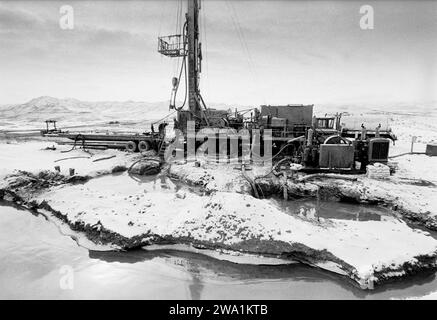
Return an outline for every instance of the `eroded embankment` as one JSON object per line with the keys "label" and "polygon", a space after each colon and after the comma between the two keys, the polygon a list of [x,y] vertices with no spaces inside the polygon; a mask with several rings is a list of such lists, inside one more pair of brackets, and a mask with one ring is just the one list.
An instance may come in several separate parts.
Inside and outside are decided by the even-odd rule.
{"label": "eroded embankment", "polygon": [[[280,196],[284,194],[285,187],[288,199],[311,198],[317,198],[321,200],[338,201],[386,206],[408,221],[425,227],[437,232],[437,187],[432,183],[417,183],[417,181],[400,177],[392,177],[386,180],[376,180],[367,178],[363,176],[347,176],[355,178],[354,181],[350,180],[330,178],[329,174],[321,178],[315,178],[302,181],[304,174],[298,174],[285,180],[282,176],[276,176],[272,174],[265,175],[265,169],[255,167],[248,174],[255,182],[261,197]],[[201,187],[206,192],[223,191],[253,194],[253,187],[243,177],[240,171],[234,166],[205,165],[198,168],[191,163],[179,165],[172,165],[169,170],[169,176],[185,183]]]}
{"label": "eroded embankment", "polygon": [[[288,260],[295,260],[349,277],[363,288],[369,288],[386,281],[436,267],[437,241],[425,233],[412,229],[403,222],[393,217],[388,217],[383,221],[343,221],[319,218],[315,220],[287,214],[264,200],[256,199],[245,193],[246,184],[236,176],[231,180],[217,180],[212,184],[196,183],[209,192],[203,196],[192,192],[180,185],[169,185],[163,176],[144,182],[133,180],[126,174],[111,175],[80,181],[63,181],[52,185],[45,183],[42,187],[26,175],[21,177],[26,183],[14,184],[11,177],[9,181],[11,188],[3,188],[3,194],[7,199],[22,203],[34,210],[48,212],[67,223],[72,229],[83,232],[96,243],[111,243],[127,249],[154,244],[180,244],[214,250],[224,250],[233,255],[252,254]],[[213,187],[222,187],[231,192],[215,191]],[[210,176],[224,178],[224,174],[218,176],[205,170]],[[202,181],[208,181],[202,174],[197,174]],[[234,171],[225,170],[231,179]],[[175,177],[171,167],[169,173]],[[312,189],[306,189],[311,196]]]}

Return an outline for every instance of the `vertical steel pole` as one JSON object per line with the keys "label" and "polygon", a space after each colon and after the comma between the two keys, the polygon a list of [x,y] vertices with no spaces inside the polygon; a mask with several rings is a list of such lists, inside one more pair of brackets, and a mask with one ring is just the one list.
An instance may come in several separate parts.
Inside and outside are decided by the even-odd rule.
{"label": "vertical steel pole", "polygon": [[187,25],[188,49],[188,79],[189,109],[191,112],[191,119],[198,121],[201,117],[200,99],[198,94],[199,90],[198,86],[199,80],[199,68],[200,64],[199,59],[199,34],[198,23],[199,5],[198,0],[188,0]]}

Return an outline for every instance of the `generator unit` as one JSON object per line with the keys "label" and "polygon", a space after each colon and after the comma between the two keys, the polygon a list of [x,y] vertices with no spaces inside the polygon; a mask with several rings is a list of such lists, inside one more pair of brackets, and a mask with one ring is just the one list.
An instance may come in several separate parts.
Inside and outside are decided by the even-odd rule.
{"label": "generator unit", "polygon": [[386,163],[388,160],[389,150],[390,140],[385,138],[370,138],[368,144],[368,162],[371,163],[379,162]]}
{"label": "generator unit", "polygon": [[353,144],[321,144],[319,151],[319,168],[336,169],[354,169],[355,154],[355,150]]}

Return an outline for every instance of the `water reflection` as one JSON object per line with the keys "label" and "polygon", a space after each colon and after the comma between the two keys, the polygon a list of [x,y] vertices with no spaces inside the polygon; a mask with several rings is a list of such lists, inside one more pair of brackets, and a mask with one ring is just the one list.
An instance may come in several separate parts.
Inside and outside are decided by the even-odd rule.
{"label": "water reflection", "polygon": [[[213,284],[219,283],[231,288],[236,287],[253,285],[255,287],[261,287],[266,284],[270,284],[273,288],[277,285],[288,284],[289,288],[297,288],[284,293],[279,297],[286,299],[330,298],[341,299],[386,299],[395,297],[404,298],[426,294],[430,287],[437,289],[437,284],[435,272],[430,271],[408,278],[401,282],[388,283],[372,291],[364,291],[348,278],[332,273],[300,264],[270,266],[266,265],[245,265],[219,260],[202,255],[194,253],[166,249],[149,251],[141,249],[127,252],[111,252],[89,251],[89,258],[110,262],[129,264],[141,263],[149,260],[162,259],[166,264],[171,265],[175,268],[188,274],[189,278],[187,284],[191,299],[211,298],[210,294],[204,298],[202,294],[203,290]],[[251,289],[246,292],[246,298],[251,298]],[[232,293],[227,297],[218,296],[219,299],[233,298]],[[265,295],[264,299],[274,298]],[[324,291],[328,295],[323,295]]]}
{"label": "water reflection", "polygon": [[[140,249],[127,252],[115,252],[89,251],[89,257],[93,259],[97,259],[108,262],[115,262],[127,264],[141,263],[149,260],[160,259],[164,260],[166,264],[172,265],[174,268],[187,273],[190,278],[187,285],[189,290],[191,299],[198,299],[202,298],[202,289],[212,283],[219,283],[223,282],[227,285],[246,285],[250,284],[257,285],[262,285],[263,282],[273,283],[292,283],[297,282],[317,284],[323,286],[327,283],[332,283],[343,288],[358,298],[363,298],[368,294],[357,287],[349,278],[342,277],[336,274],[299,264],[268,266],[270,265],[252,265],[238,264],[227,261],[219,260],[199,254],[175,250],[157,250],[149,251]],[[300,298],[295,293],[291,293],[293,298]]]}
{"label": "water reflection", "polygon": [[355,204],[343,202],[323,201],[316,201],[312,199],[304,199],[292,201],[286,201],[281,199],[273,198],[269,200],[274,206],[291,215],[300,215],[309,219],[315,219],[319,218],[345,220],[366,221],[383,221],[396,219],[393,214],[389,209],[377,206]]}
{"label": "water reflection", "polygon": [[[264,265],[245,265],[219,260],[199,254],[172,250],[137,250],[126,252],[107,252],[87,250],[77,246],[75,242],[68,237],[62,235],[57,228],[43,217],[30,214],[25,210],[0,202],[0,283],[1,290],[0,298],[73,298],[77,299],[100,298],[138,298],[153,299],[157,298],[220,299],[309,299],[313,298],[360,299],[403,298],[428,294],[437,290],[437,281],[434,272],[428,272],[380,287],[373,291],[364,291],[356,287],[349,279],[321,270],[299,264],[270,266]],[[59,289],[59,268],[64,265],[71,265],[75,271],[75,288],[72,292]],[[355,212],[355,219],[367,219],[366,215],[377,214],[364,208]],[[170,188],[177,188],[160,178],[153,180],[159,189],[163,183]],[[347,211],[335,215],[349,217]],[[328,212],[330,207],[324,206]]]}

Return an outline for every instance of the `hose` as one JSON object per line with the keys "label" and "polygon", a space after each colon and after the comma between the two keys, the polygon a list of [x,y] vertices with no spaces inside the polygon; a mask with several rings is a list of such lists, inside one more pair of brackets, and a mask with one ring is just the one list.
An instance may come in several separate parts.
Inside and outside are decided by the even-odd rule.
{"label": "hose", "polygon": [[424,152],[408,152],[400,154],[399,154],[387,157],[390,159],[399,157],[407,155],[422,154],[427,154]]}
{"label": "hose", "polygon": [[[289,146],[293,145],[293,142],[295,142],[300,140],[305,137],[304,136],[301,136],[294,138],[288,141],[276,154],[272,156],[271,160],[275,159],[280,154]],[[257,157],[253,154],[252,153],[252,157]],[[257,158],[260,159],[261,159],[261,157]]]}
{"label": "hose", "polygon": [[76,144],[78,139],[81,137],[82,139],[82,147],[85,151],[84,145],[85,143],[85,139],[83,135],[79,133],[75,136],[74,143],[71,149],[65,151],[61,151],[61,153],[65,153],[70,152],[76,148]]}
{"label": "hose", "polygon": [[116,157],[116,155],[114,155],[110,156],[101,158],[99,158],[92,161],[94,162],[110,159]]}
{"label": "hose", "polygon": [[[255,177],[251,182],[243,170],[243,175],[249,182],[254,190],[255,195],[257,195],[257,192],[255,192],[257,186],[262,194],[263,199],[264,197],[264,195],[262,189],[256,182],[257,179],[265,178],[273,172],[276,176],[278,173],[276,173],[276,168],[282,163],[286,161],[291,161],[291,159],[289,158],[284,158],[277,162],[268,173],[264,174],[265,175]],[[286,179],[286,175],[284,173],[284,175]],[[283,187],[286,188],[286,186]]]}
{"label": "hose", "polygon": [[129,174],[131,170],[134,166],[135,165],[140,162],[145,161],[155,161],[159,163],[161,163],[161,161],[159,159],[147,157],[143,157],[145,158],[142,158],[132,163],[130,167],[129,167],[127,171],[128,171]]}
{"label": "hose", "polygon": [[[180,72],[178,77],[178,81],[176,87],[174,88],[173,101],[173,106],[174,104],[176,110],[179,111],[185,106],[187,98],[188,87],[187,78],[186,57],[185,53],[183,59],[181,66]],[[182,71],[184,70],[185,90],[184,100],[182,105],[180,107],[176,107],[176,98],[178,89],[180,84],[180,80],[182,76]],[[183,28],[183,33],[182,38],[184,42],[184,54],[185,52],[185,40],[186,34],[187,22],[185,22]]]}
{"label": "hose", "polygon": [[250,177],[246,174],[245,169],[245,164],[242,164],[241,168],[242,170],[242,174],[244,178],[248,181],[252,188],[255,196],[256,198],[260,198],[259,195],[258,191],[255,184],[254,180],[250,179]]}
{"label": "hose", "polygon": [[353,181],[357,181],[357,178],[355,177],[351,177],[338,174],[331,174],[319,173],[315,173],[317,174],[313,174],[305,176],[299,179],[298,178],[298,182],[302,182],[315,178],[325,178],[340,179]]}
{"label": "hose", "polygon": [[92,157],[81,156],[77,156],[75,157],[71,157],[59,159],[54,161],[54,162],[58,162],[71,159],[86,158],[88,159]]}

